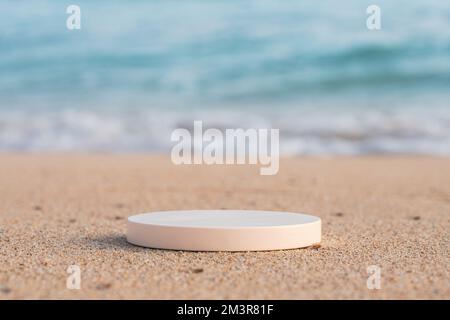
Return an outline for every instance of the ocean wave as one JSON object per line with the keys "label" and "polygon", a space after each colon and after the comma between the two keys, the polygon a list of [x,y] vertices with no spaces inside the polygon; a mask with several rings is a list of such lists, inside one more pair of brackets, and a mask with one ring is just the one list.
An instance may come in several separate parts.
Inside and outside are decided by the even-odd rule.
{"label": "ocean wave", "polygon": [[[365,92],[371,94],[388,94],[390,90],[404,90],[410,95],[426,92],[450,94],[450,34],[442,31],[450,29],[450,21],[446,15],[450,10],[448,2],[436,2],[431,6],[419,1],[412,1],[405,5],[382,1],[384,27],[378,32],[370,32],[365,27],[366,7],[356,0],[346,2],[339,11],[335,9],[333,1],[326,1],[320,6],[311,0],[304,3],[267,1],[250,1],[245,7],[222,0],[211,3],[189,0],[178,4],[165,1],[131,1],[129,5],[111,2],[106,10],[100,1],[81,1],[80,6],[87,11],[82,30],[69,32],[56,16],[64,12],[64,6],[45,0],[46,10],[39,9],[42,5],[23,3],[19,6],[3,4],[1,8],[8,16],[8,21],[0,21],[0,74],[0,108],[17,107],[24,96],[36,101],[36,97],[46,96],[47,104],[58,105],[81,96],[90,97],[91,106],[98,94],[108,95],[117,94],[130,98],[138,94],[151,104],[170,104],[170,100],[189,101],[191,105],[204,103],[256,103],[295,100],[305,96],[320,96],[350,92]],[[112,16],[120,16],[120,23],[110,21]]]}

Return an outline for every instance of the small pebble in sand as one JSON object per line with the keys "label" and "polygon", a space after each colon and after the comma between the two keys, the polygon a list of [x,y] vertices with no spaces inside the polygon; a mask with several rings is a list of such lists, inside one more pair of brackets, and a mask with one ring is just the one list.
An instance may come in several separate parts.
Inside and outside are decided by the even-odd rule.
{"label": "small pebble in sand", "polygon": [[8,287],[4,285],[0,285],[0,292],[3,294],[9,294],[11,291],[12,290]]}
{"label": "small pebble in sand", "polygon": [[342,217],[344,214],[341,212],[336,212],[338,213],[333,214],[338,217]]}
{"label": "small pebble in sand", "polygon": [[414,215],[413,220],[419,220],[422,218],[419,216],[415,216]]}
{"label": "small pebble in sand", "polygon": [[96,288],[98,290],[106,290],[110,288],[111,286],[111,284],[109,283],[101,283],[97,285]]}
{"label": "small pebble in sand", "polygon": [[34,205],[36,206],[33,206],[33,210],[37,211],[41,211],[42,209],[42,207],[38,205]]}
{"label": "small pebble in sand", "polygon": [[69,223],[75,223],[76,221],[76,219],[72,218],[73,219],[69,219]]}
{"label": "small pebble in sand", "polygon": [[117,220],[121,220],[124,219],[120,216],[115,216],[114,219]]}
{"label": "small pebble in sand", "polygon": [[196,274],[198,273],[202,273],[204,271],[203,268],[196,268],[191,271]]}

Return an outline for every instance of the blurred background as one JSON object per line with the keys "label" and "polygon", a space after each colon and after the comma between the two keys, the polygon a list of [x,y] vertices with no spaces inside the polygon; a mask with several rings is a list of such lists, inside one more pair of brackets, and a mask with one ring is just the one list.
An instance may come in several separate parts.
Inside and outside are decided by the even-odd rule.
{"label": "blurred background", "polygon": [[[280,128],[282,154],[450,154],[450,0],[381,1],[371,2],[358,0],[336,1],[234,1],[230,0],[80,1],[34,1],[2,0],[0,7],[0,152],[30,151],[121,152],[165,152],[171,149],[170,133],[177,127],[193,127],[193,120],[204,120],[204,126],[219,128]],[[366,28],[367,8],[371,3],[381,7],[381,31],[371,31]],[[66,9],[71,3],[81,7],[81,30],[66,29]]]}

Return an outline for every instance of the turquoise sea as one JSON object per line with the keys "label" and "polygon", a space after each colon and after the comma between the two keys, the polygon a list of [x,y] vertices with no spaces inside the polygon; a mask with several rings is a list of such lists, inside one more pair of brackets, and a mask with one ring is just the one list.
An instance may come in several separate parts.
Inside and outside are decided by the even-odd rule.
{"label": "turquoise sea", "polygon": [[[177,127],[192,127],[194,120],[204,120],[204,127],[227,128],[280,128],[280,149],[285,154],[450,154],[450,0],[418,1],[315,1],[157,0],[153,1],[133,0],[125,1],[79,0],[74,2],[50,0],[35,1],[1,0],[0,8],[0,151],[165,152],[171,148],[170,133]],[[371,31],[366,28],[366,7],[376,3],[381,9],[381,30]],[[73,3],[81,8],[81,30],[66,29],[66,7]]]}

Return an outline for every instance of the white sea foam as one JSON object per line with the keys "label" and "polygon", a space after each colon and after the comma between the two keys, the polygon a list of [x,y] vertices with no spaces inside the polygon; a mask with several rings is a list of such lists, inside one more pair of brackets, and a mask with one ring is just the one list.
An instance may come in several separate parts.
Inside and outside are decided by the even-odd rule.
{"label": "white sea foam", "polygon": [[184,113],[158,110],[136,110],[132,112],[107,112],[83,110],[69,110],[40,112],[20,111],[0,112],[0,151],[19,151],[134,152],[169,152],[172,145],[169,137],[173,129],[182,127],[191,130],[194,120],[202,120],[205,127],[224,128],[280,128],[280,154],[343,154],[343,155],[392,153],[450,155],[450,113],[444,108],[431,111],[419,110],[395,112],[377,111],[334,110],[325,112],[318,110],[301,111],[287,110],[280,112],[269,111],[254,113],[248,111],[230,110],[218,110],[214,111],[198,110]]}

